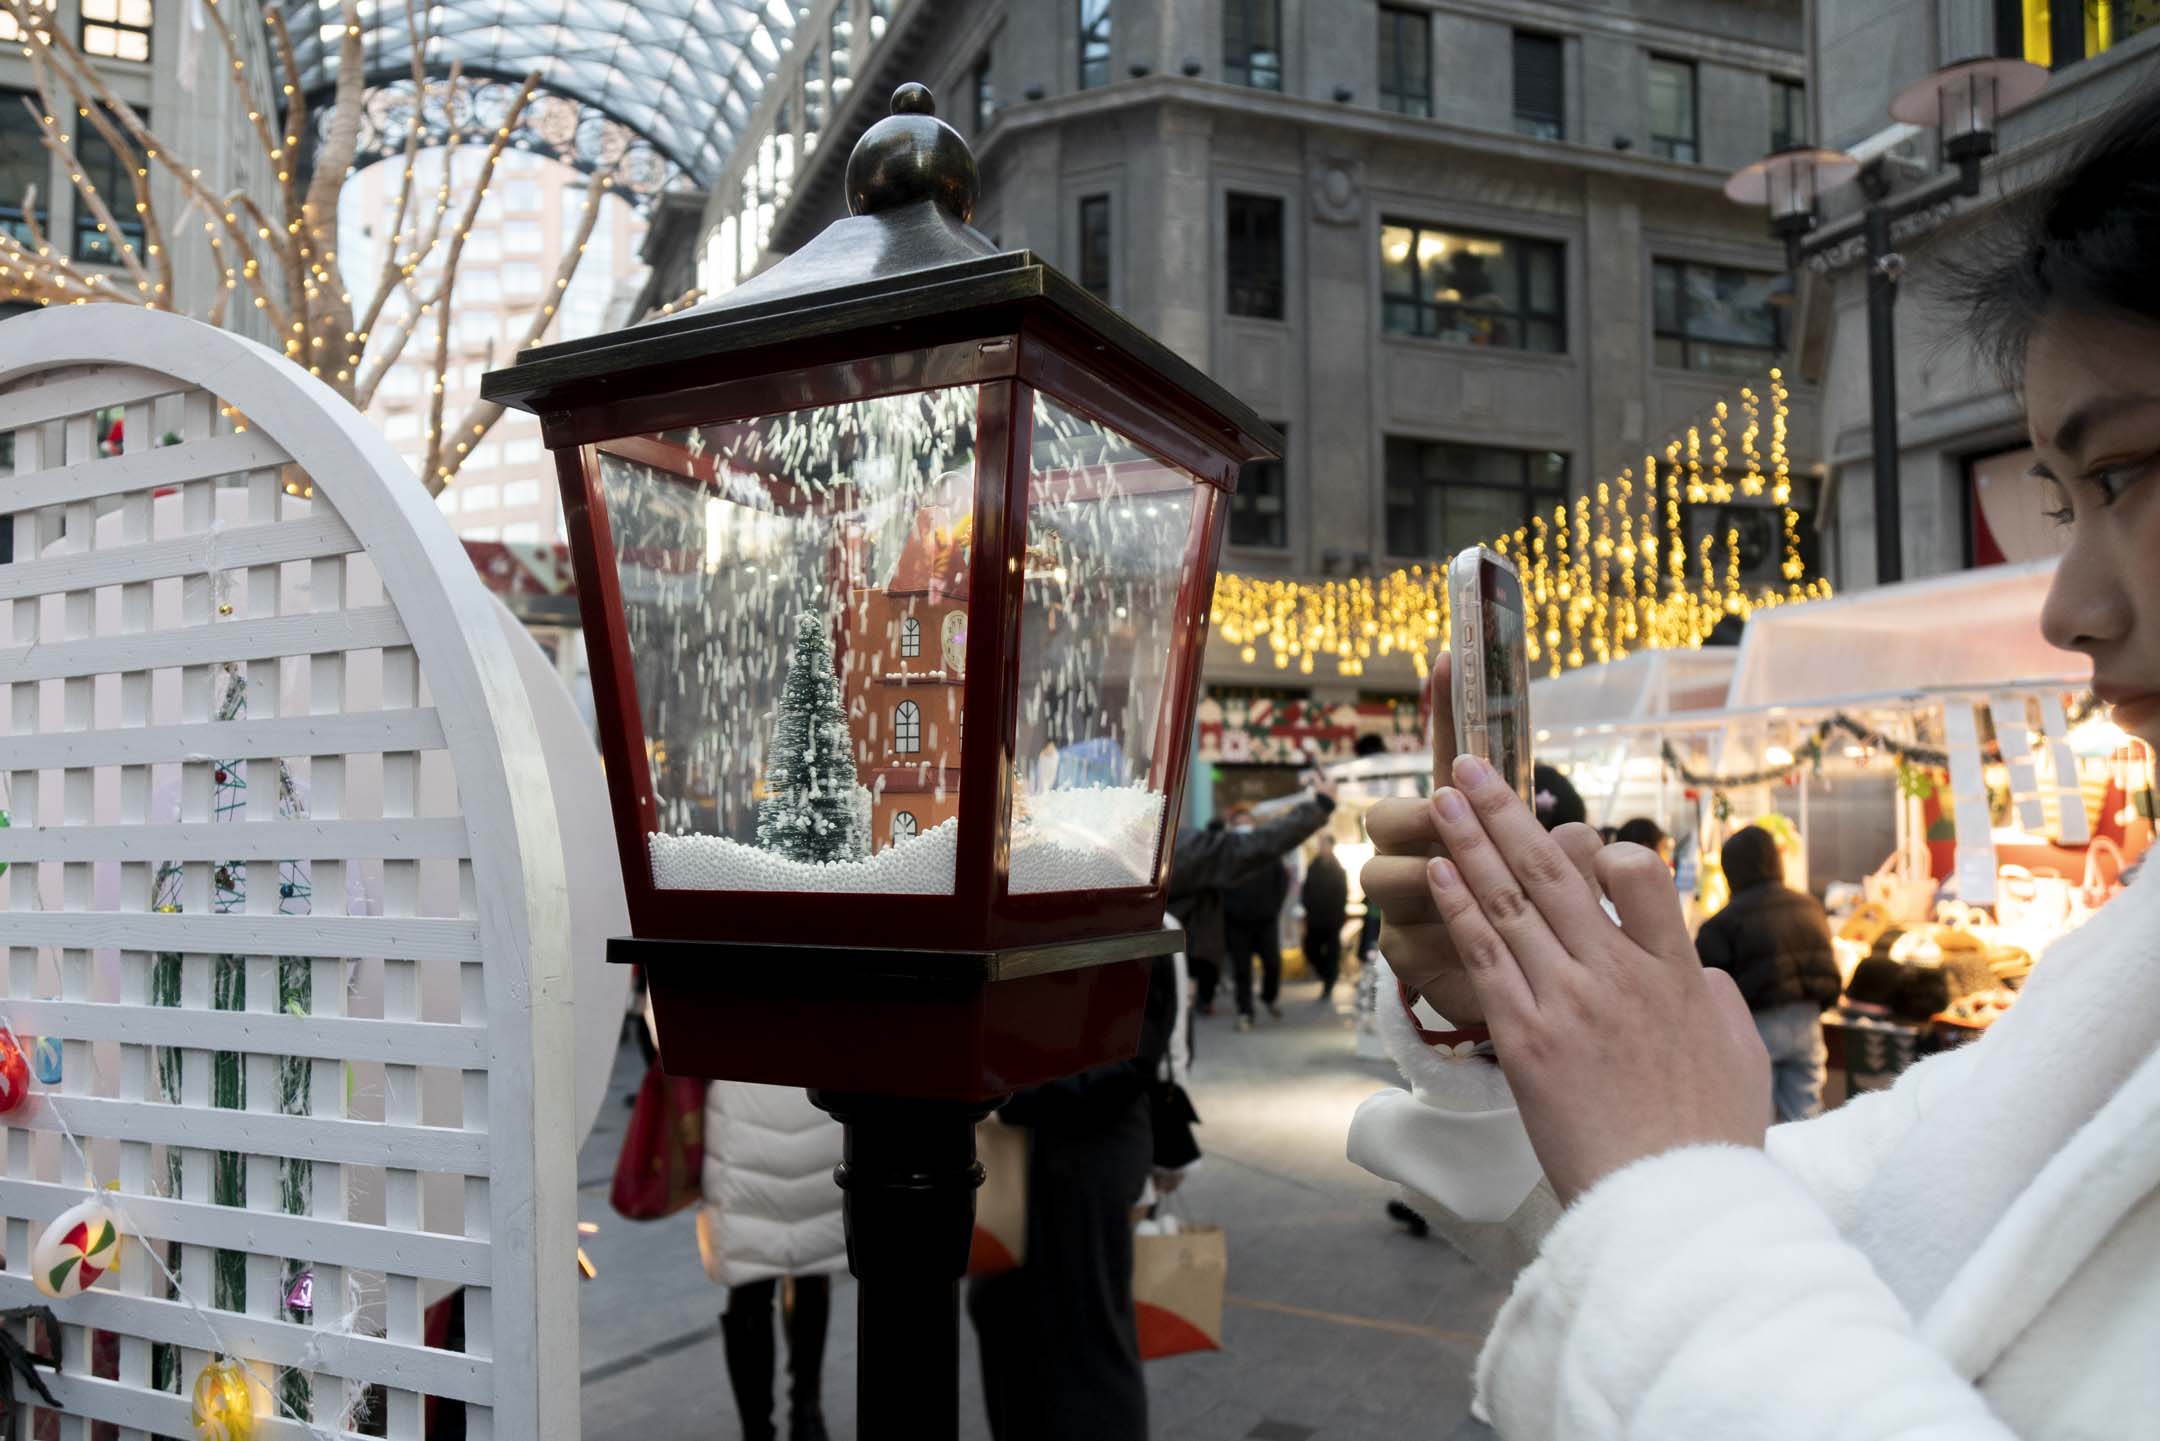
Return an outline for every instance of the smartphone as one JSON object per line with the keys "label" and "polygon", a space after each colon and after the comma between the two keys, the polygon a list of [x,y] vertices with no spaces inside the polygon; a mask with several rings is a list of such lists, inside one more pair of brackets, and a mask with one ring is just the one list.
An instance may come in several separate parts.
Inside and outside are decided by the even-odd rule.
{"label": "smartphone", "polygon": [[1517,570],[1508,559],[1480,545],[1460,552],[1450,563],[1448,581],[1452,618],[1452,705],[1458,751],[1487,760],[1529,804],[1534,805],[1525,599]]}

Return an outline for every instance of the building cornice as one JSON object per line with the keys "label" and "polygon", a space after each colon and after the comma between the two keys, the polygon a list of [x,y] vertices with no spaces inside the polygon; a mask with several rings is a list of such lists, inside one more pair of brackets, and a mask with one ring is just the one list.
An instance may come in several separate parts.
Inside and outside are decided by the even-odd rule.
{"label": "building cornice", "polygon": [[1806,63],[1803,50],[1738,39],[1663,22],[1649,22],[1591,7],[1540,0],[1507,0],[1503,3],[1480,3],[1476,0],[1421,0],[1423,7],[1434,12],[1564,34],[1615,39],[1677,57],[1721,62],[1794,79],[1805,79]]}

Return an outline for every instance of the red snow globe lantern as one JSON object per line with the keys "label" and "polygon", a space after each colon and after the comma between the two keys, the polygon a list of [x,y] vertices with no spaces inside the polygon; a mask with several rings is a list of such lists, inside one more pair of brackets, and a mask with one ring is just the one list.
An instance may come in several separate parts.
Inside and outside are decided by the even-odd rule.
{"label": "red snow globe lantern", "polygon": [[610,952],[647,968],[664,1063],[671,1072],[927,1098],[983,1099],[1132,1052],[1150,958],[1172,948],[1161,925],[1226,502],[1244,462],[1277,455],[1280,440],[1248,407],[1030,252],[1001,252],[968,225],[978,188],[974,159],[920,85],[904,85],[838,174],[852,213],[761,274],[700,307],[614,333],[527,351],[485,380],[486,397],[537,414],[558,465],[634,933]]}

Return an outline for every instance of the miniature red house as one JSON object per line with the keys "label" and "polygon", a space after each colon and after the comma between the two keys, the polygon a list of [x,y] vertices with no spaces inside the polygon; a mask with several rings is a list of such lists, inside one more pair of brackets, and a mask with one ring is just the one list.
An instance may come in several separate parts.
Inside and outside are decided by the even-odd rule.
{"label": "miniature red house", "polygon": [[[485,381],[487,397],[538,414],[558,464],[636,940],[731,947],[791,947],[892,979],[898,953],[974,958],[919,966],[934,981],[975,969],[987,989],[949,1070],[919,1080],[914,1094],[983,1093],[1089,1065],[1130,1026],[1089,1029],[1082,1017],[1131,1005],[1136,967],[1087,967],[1158,952],[1165,894],[1226,501],[1242,463],[1277,453],[1278,439],[1244,404],[1028,252],[1001,253],[966,224],[976,191],[972,156],[911,85],[850,157],[851,216],[745,285],[694,310],[620,332],[530,351]],[[689,974],[646,954],[669,1069],[697,1069],[687,1021],[671,1021],[666,994]],[[742,1077],[835,1086],[830,1052]],[[900,984],[863,1010],[861,1024],[885,1026],[922,996]],[[823,1032],[847,1028],[828,987],[799,1001]],[[785,1027],[793,1014],[777,996],[758,1024]]]}

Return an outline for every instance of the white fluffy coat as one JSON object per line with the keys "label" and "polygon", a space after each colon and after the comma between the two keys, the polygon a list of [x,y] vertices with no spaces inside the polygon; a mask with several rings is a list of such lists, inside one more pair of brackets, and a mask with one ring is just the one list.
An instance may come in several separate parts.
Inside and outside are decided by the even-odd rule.
{"label": "white fluffy coat", "polygon": [[1561,1213],[1541,1180],[1524,1175],[1504,1082],[1489,1065],[1430,1056],[1400,1016],[1383,1028],[1416,1090],[1371,1099],[1352,1126],[1351,1157],[1418,1194],[1450,1201],[1432,1219],[1482,1261],[1503,1266],[1531,1255],[1476,1365],[1480,1408],[1508,1441],[1817,1441],[2098,1441],[2160,1434],[2160,863],[2083,928],[2059,942],[2036,970],[2017,1006],[1976,1044],[1917,1065],[1896,1084],[1816,1120],[1773,1128],[1766,1149],[1690,1148],[1647,1159],[1609,1176]]}
{"label": "white fluffy coat", "polygon": [[832,1175],[843,1154],[841,1125],[811,1104],[802,1089],[717,1080],[708,1087],[698,1237],[702,1262],[711,1280],[730,1287],[779,1276],[828,1274],[846,1269],[841,1193]]}

